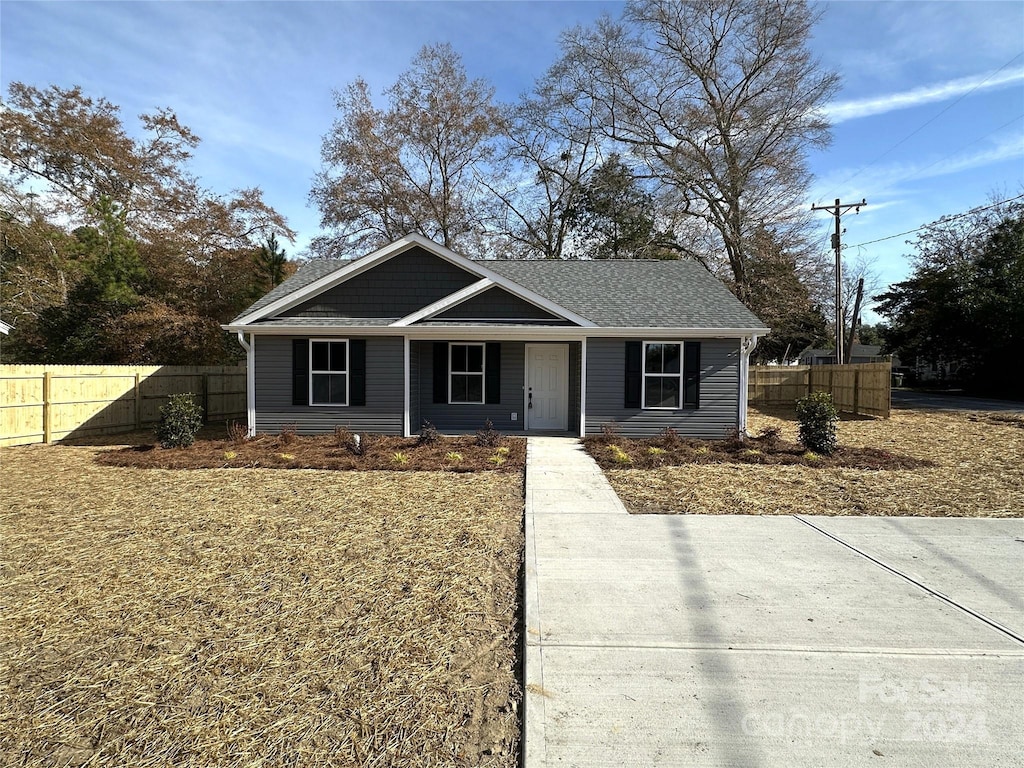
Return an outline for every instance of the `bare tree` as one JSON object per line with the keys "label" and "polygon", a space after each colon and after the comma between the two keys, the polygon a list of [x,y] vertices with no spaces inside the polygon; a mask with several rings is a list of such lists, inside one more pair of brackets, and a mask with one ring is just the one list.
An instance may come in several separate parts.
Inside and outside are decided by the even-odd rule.
{"label": "bare tree", "polygon": [[501,124],[501,116],[493,101],[494,88],[482,79],[469,80],[459,56],[448,43],[424,47],[394,85],[387,89],[388,108],[376,108],[368,84],[359,78],[334,96],[340,115],[324,138],[322,150],[323,170],[315,177],[311,197],[321,211],[321,224],[332,233],[318,239],[314,250],[323,255],[333,255],[350,249],[383,244],[414,232],[454,248],[486,233],[494,206],[485,183]]}
{"label": "bare tree", "polygon": [[567,256],[570,244],[570,212],[579,200],[584,179],[601,161],[600,134],[592,104],[582,99],[570,80],[552,70],[539,79],[530,93],[524,94],[518,103],[506,109],[500,171],[491,190],[505,208],[498,229],[511,242],[515,255],[556,259]]}
{"label": "bare tree", "polygon": [[[750,237],[762,225],[791,237],[800,233],[799,204],[809,182],[805,158],[807,148],[825,146],[831,138],[821,108],[838,88],[838,75],[822,70],[806,46],[816,15],[803,0],[631,0],[620,22],[605,17],[591,27],[574,29],[563,36],[563,57],[558,68],[579,88],[580,98],[592,104],[605,139],[628,151],[641,170],[658,182],[660,202],[697,227],[697,243],[711,235],[725,256],[734,291],[743,300],[750,298],[747,271]],[[684,244],[691,235],[680,233],[678,241]]]}

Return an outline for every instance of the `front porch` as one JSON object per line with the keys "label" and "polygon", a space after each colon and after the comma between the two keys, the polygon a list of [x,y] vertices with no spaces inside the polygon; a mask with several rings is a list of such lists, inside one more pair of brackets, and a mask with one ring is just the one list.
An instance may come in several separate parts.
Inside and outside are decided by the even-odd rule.
{"label": "front porch", "polygon": [[441,432],[453,434],[476,432],[489,419],[495,429],[508,434],[546,434],[577,437],[582,434],[582,409],[581,396],[583,342],[577,341],[538,342],[523,340],[493,342],[454,339],[448,340],[408,340],[409,433],[414,435],[427,420]]}

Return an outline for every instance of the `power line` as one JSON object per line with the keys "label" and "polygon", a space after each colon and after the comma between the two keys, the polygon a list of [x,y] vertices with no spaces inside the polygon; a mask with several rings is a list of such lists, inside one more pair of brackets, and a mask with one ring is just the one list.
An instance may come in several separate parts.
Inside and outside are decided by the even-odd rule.
{"label": "power line", "polygon": [[[1015,197],[1000,201],[986,206],[978,207],[962,213],[946,217],[942,217],[938,220],[944,223],[954,221],[972,214],[997,207],[1004,204],[1014,202],[1024,198],[1024,193]],[[880,242],[915,233],[925,229],[933,224],[930,223],[911,230],[856,244],[849,246],[851,248],[856,248]]]}
{"label": "power line", "polygon": [[983,86],[1001,72],[1023,56],[1024,50],[1005,63],[970,90],[957,98],[929,119],[884,152],[860,168],[837,186],[842,187],[853,180],[870,167],[888,155],[958,104]]}
{"label": "power line", "polygon": [[1024,112],[1016,116],[1005,123],[995,128],[983,135],[961,146],[949,153],[940,157],[928,165],[918,169],[909,176],[904,177],[899,181],[906,181],[917,178],[927,170],[967,148],[982,141],[984,139],[1008,126],[1024,117]]}

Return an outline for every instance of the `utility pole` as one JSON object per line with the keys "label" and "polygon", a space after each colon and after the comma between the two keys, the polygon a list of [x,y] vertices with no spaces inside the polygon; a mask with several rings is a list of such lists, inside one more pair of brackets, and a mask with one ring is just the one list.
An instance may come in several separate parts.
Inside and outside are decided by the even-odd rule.
{"label": "utility pole", "polygon": [[840,199],[836,198],[833,206],[820,206],[812,205],[811,211],[823,210],[827,211],[833,215],[835,222],[835,230],[830,241],[835,254],[835,305],[836,351],[836,364],[841,364],[845,360],[844,347],[844,337],[845,333],[842,308],[842,278],[841,255],[841,215],[852,209],[858,214],[861,207],[866,206],[866,199],[862,199],[861,203],[842,204]]}

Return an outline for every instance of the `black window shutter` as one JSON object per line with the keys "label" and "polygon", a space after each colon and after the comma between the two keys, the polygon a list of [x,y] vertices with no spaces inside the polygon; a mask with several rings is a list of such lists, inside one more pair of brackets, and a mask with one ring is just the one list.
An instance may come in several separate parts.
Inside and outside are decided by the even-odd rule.
{"label": "black window shutter", "polygon": [[435,342],[433,346],[433,403],[448,403],[448,344],[444,342]]}
{"label": "black window shutter", "polygon": [[642,341],[626,341],[625,346],[625,396],[624,408],[639,408],[641,404],[642,370]]}
{"label": "black window shutter", "polygon": [[349,340],[349,406],[365,406],[366,402],[366,340],[362,339]]}
{"label": "black window shutter", "polygon": [[309,339],[292,339],[292,355],[293,359],[292,374],[292,405],[305,406],[309,404]]}
{"label": "black window shutter", "polygon": [[700,369],[700,342],[686,342],[684,346],[684,360],[683,373],[684,393],[683,406],[695,408],[699,407]]}
{"label": "black window shutter", "polygon": [[500,404],[501,343],[487,343],[485,349],[485,404]]}

